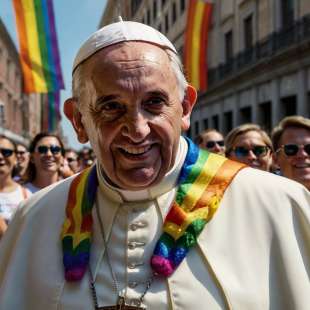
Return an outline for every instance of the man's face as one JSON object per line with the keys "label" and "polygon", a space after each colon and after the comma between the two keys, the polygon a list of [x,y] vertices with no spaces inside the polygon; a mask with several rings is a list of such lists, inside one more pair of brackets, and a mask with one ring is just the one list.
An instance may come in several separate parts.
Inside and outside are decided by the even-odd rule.
{"label": "man's face", "polygon": [[203,140],[201,144],[199,145],[201,148],[205,148],[209,150],[211,152],[223,155],[225,154],[225,149],[223,136],[219,133],[214,131],[211,131],[203,135]]}
{"label": "man's face", "polygon": [[[121,188],[135,190],[143,189],[159,182],[173,165],[178,147],[181,129],[186,130],[189,125],[188,119],[191,108],[190,104],[181,102],[178,86],[175,75],[172,70],[168,56],[162,49],[150,44],[139,42],[132,42],[124,44],[119,44],[103,49],[90,58],[83,69],[83,76],[86,80],[90,78],[93,89],[89,98],[82,98],[80,113],[81,123],[100,163],[106,175],[112,183]],[[187,112],[182,112],[185,104]]]}
{"label": "man's face", "polygon": [[290,156],[286,155],[283,148],[279,149],[276,153],[276,161],[279,166],[283,176],[294,180],[301,183],[305,186],[310,190],[310,157],[302,147],[299,146],[309,144],[310,144],[310,131],[303,128],[298,128],[292,127],[286,129],[283,133],[279,144],[280,146],[290,144],[294,144],[298,145],[299,149],[296,155]]}
{"label": "man's face", "polygon": [[65,158],[71,170],[75,173],[79,171],[79,167],[78,156],[75,152],[71,151],[69,151],[65,153]]}
{"label": "man's face", "polygon": [[16,153],[17,161],[18,165],[22,168],[27,168],[29,162],[30,156],[30,155],[27,149],[22,145],[17,145],[17,149]]}

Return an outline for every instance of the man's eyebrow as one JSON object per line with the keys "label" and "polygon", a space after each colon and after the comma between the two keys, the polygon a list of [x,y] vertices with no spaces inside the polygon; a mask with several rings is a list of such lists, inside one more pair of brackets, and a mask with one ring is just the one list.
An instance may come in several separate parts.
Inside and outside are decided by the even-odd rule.
{"label": "man's eyebrow", "polygon": [[168,99],[169,95],[166,91],[149,91],[151,92],[147,92],[147,96],[154,96],[165,97],[163,98]]}
{"label": "man's eyebrow", "polygon": [[101,104],[112,100],[119,99],[120,97],[119,95],[115,95],[111,94],[113,95],[100,96],[98,99],[97,97],[96,104]]}

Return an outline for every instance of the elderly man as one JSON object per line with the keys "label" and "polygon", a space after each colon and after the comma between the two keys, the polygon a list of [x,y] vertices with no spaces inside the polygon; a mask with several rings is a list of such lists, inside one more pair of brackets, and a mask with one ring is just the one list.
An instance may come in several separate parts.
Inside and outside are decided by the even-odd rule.
{"label": "elderly man", "polygon": [[41,191],[32,197],[18,213],[2,242],[0,250],[0,309],[80,309],[307,309],[309,304],[310,233],[309,194],[303,187],[288,180],[250,168],[198,148],[193,142],[180,136],[182,130],[188,130],[191,111],[196,99],[196,91],[185,81],[175,47],[160,33],[148,26],[132,22],[120,22],[106,26],[93,34],[80,49],[74,61],[73,74],[73,97],[65,102],[65,112],[75,129],[80,142],[90,142],[98,159],[96,165],[75,176]]}
{"label": "elderly man", "polygon": [[279,166],[282,175],[303,184],[310,191],[310,119],[299,116],[289,116],[284,118],[272,132],[272,139],[275,152],[274,157],[276,162]]}

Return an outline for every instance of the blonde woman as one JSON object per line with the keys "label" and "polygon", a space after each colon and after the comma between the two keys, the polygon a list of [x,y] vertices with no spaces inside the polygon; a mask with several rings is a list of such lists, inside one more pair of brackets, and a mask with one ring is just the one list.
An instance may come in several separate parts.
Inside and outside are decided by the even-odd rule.
{"label": "blonde woman", "polygon": [[240,162],[244,163],[254,168],[266,171],[270,171],[272,164],[272,157],[273,149],[271,140],[266,132],[258,125],[249,123],[241,125],[235,128],[229,132],[225,140],[226,150],[226,156],[231,159]]}

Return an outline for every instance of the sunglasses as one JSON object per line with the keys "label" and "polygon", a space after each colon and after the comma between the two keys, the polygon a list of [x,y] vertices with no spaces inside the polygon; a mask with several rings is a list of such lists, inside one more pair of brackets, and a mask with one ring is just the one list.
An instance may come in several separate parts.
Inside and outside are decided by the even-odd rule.
{"label": "sunglasses", "polygon": [[63,149],[59,146],[53,145],[49,146],[41,145],[40,147],[39,145],[37,149],[38,153],[43,154],[47,154],[49,150],[50,150],[53,155],[55,155],[59,154],[62,150]]}
{"label": "sunglasses", "polygon": [[211,141],[213,140],[209,141],[206,143],[206,147],[209,149],[211,149],[215,147],[216,145],[216,144],[221,147],[224,147],[224,142],[223,140],[215,141]]}
{"label": "sunglasses", "polygon": [[74,158],[69,158],[71,157],[65,159],[69,162],[67,163],[70,163],[78,160]]}
{"label": "sunglasses", "polygon": [[269,147],[267,146],[254,146],[254,147],[250,149],[241,146],[239,147],[235,147],[233,150],[237,158],[238,157],[244,157],[248,156],[250,151],[252,151],[255,156],[259,158],[264,156],[268,153]]}
{"label": "sunglasses", "polygon": [[303,148],[305,152],[309,155],[310,155],[310,144],[303,145],[291,144],[285,144],[280,147],[279,150],[282,149],[284,150],[285,155],[290,156],[295,156],[298,152],[300,148]]}
{"label": "sunglasses", "polygon": [[11,156],[12,156],[12,155],[15,151],[11,149],[4,148],[0,148],[0,153],[1,153],[3,157],[7,158]]}
{"label": "sunglasses", "polygon": [[29,152],[26,151],[16,151],[16,154],[19,155],[24,155]]}

